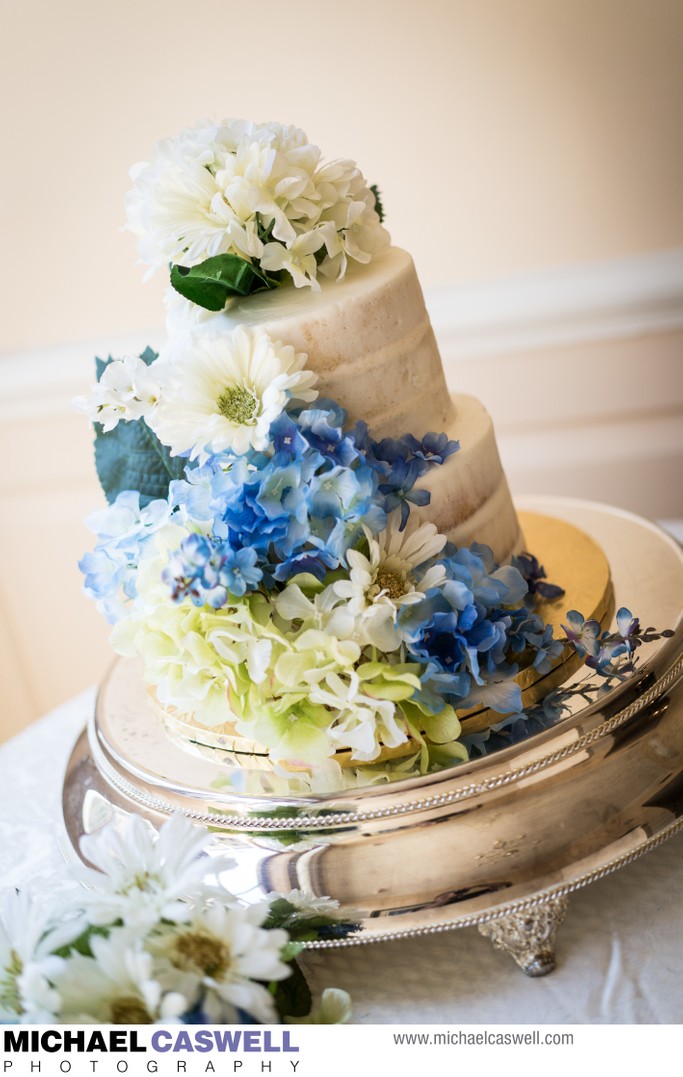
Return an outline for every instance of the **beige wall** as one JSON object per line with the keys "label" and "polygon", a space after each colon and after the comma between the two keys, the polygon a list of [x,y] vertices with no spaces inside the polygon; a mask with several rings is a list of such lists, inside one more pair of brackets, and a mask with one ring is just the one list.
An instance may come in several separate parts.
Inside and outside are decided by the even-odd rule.
{"label": "beige wall", "polygon": [[148,155],[156,139],[204,117],[233,115],[298,123],[328,156],[355,156],[370,179],[383,188],[393,239],[413,252],[425,286],[489,278],[529,269],[683,246],[683,128],[679,115],[683,92],[683,3],[679,0],[355,0],[340,2],[202,0],[196,6],[181,0],[2,0],[3,63],[0,72],[3,153],[2,188],[4,256],[0,260],[2,298],[11,294],[0,325],[0,353],[157,325],[161,279],[142,287],[132,237],[120,233],[129,164]]}

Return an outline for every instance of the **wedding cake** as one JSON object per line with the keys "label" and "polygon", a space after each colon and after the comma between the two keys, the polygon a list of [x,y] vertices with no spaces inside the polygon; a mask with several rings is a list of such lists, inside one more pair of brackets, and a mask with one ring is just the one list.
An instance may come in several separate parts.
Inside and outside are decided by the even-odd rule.
{"label": "wedding cake", "polygon": [[167,308],[168,342],[160,352],[98,362],[99,381],[83,406],[96,426],[96,465],[111,507],[89,520],[99,542],[81,561],[87,589],[114,626],[111,640],[119,654],[142,657],[146,681],[165,714],[178,722],[237,736],[280,766],[311,769],[341,757],[358,766],[405,755],[419,771],[467,758],[459,718],[473,706],[491,707],[499,718],[522,711],[518,674],[523,665],[547,673],[564,650],[533,607],[538,593],[554,599],[561,591],[540,583],[543,569],[523,552],[523,538],[498,455],[491,419],[477,399],[449,391],[413,263],[408,253],[389,245],[379,193],[349,160],[326,162],[298,128],[226,120],[160,143],[153,160],[135,167],[127,215],[149,269],[172,265]]}

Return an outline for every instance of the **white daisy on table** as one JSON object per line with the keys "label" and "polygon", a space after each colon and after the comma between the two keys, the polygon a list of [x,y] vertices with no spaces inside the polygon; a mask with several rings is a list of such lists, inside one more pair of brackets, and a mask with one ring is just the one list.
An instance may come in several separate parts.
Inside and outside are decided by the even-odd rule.
{"label": "white daisy on table", "polygon": [[53,955],[52,951],[74,940],[80,933],[84,925],[83,919],[74,917],[57,926],[51,914],[59,910],[47,910],[26,892],[8,891],[4,896],[0,921],[0,1022],[52,1023],[59,1006],[59,995],[54,986],[55,981],[65,965],[63,958]]}
{"label": "white daisy on table", "polygon": [[286,978],[292,970],[281,960],[280,953],[289,938],[287,932],[280,929],[266,930],[260,926],[268,913],[269,903],[244,907],[224,907],[217,904],[195,909],[191,920],[186,924],[167,927],[149,939],[149,946],[156,958],[160,982],[171,990],[178,991],[201,1009],[208,1023],[234,1022],[238,1019],[237,1010],[244,1011],[264,1024],[278,1021],[273,997],[260,981],[269,982]]}
{"label": "white daisy on table", "polygon": [[154,957],[144,949],[143,941],[125,928],[112,929],[108,937],[94,935],[89,939],[93,957],[73,953],[65,964],[57,983],[60,999],[59,1020],[64,1023],[88,1024],[93,1023],[132,1024],[146,1024],[176,1020],[191,1008],[191,1002],[177,990],[164,990],[156,977]]}
{"label": "white daisy on table", "polygon": [[209,858],[202,855],[207,832],[183,817],[177,815],[171,817],[156,833],[153,827],[139,816],[130,816],[96,834],[84,836],[81,840],[81,851],[96,870],[80,869],[81,879],[93,888],[84,900],[90,922],[104,924],[121,919],[125,924],[141,928],[153,925],[161,918],[180,923],[190,917],[191,909],[184,899],[187,894],[210,894],[215,891],[205,880],[233,866],[235,861],[226,857]]}
{"label": "white daisy on table", "polygon": [[319,395],[313,387],[318,376],[304,368],[307,356],[280,342],[273,342],[264,331],[238,328],[226,336],[198,335],[187,342],[187,348],[169,360],[163,392],[149,423],[161,441],[170,447],[173,455],[186,454],[203,462],[210,455],[228,451],[241,456],[251,449],[264,450],[269,444],[269,432],[272,422],[292,403],[309,403]]}

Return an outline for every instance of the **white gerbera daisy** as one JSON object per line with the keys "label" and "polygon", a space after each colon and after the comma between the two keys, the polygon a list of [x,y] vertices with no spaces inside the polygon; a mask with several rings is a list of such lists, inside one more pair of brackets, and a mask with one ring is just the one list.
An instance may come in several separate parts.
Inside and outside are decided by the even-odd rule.
{"label": "white gerbera daisy", "polygon": [[393,513],[386,529],[374,538],[369,530],[365,529],[368,548],[367,556],[356,550],[348,550],[347,557],[350,568],[349,578],[335,582],[332,586],[336,595],[347,601],[350,610],[357,619],[357,631],[365,633],[368,642],[386,651],[396,650],[403,638],[395,617],[401,607],[419,602],[428,590],[443,583],[447,577],[443,566],[433,566],[420,577],[415,573],[416,569],[441,551],[447,540],[432,523],[421,524],[411,517],[404,531],[399,531],[399,513]]}
{"label": "white gerbera daisy", "polygon": [[54,981],[64,967],[64,959],[53,955],[53,950],[74,940],[83,929],[83,919],[72,918],[57,926],[48,911],[26,892],[8,891],[4,896],[0,926],[0,1021],[24,1021],[34,1023],[51,1023],[58,1009],[59,997],[54,987]]}
{"label": "white gerbera daisy", "polygon": [[157,979],[153,956],[144,949],[142,940],[124,928],[112,930],[108,937],[93,935],[90,942],[93,957],[87,957],[74,952],[66,962],[58,981],[60,1001],[59,1018],[62,1023],[78,1023],[146,1024],[173,1020],[191,1008],[191,1002],[177,990],[164,990]]}
{"label": "white gerbera daisy", "polygon": [[130,816],[96,834],[81,838],[81,849],[87,859],[98,871],[82,870],[82,877],[96,889],[88,895],[87,905],[90,922],[107,923],[120,919],[126,924],[141,928],[156,924],[158,920],[185,921],[190,915],[190,906],[182,899],[189,893],[209,894],[213,890],[204,882],[207,876],[216,874],[234,865],[234,861],[224,858],[210,860],[202,854],[207,832],[180,816],[173,816],[156,833],[151,825],[138,816]]}
{"label": "white gerbera daisy", "polygon": [[260,926],[268,912],[268,903],[243,907],[223,907],[216,905],[196,909],[189,923],[168,928],[150,939],[150,947],[157,957],[161,983],[198,1003],[210,1023],[222,1023],[236,1020],[236,1010],[244,1010],[263,1024],[277,1022],[277,1017],[273,998],[262,982],[285,979],[290,973],[289,967],[281,961],[280,952],[289,938],[286,931],[279,929],[266,930]]}
{"label": "white gerbera daisy", "polygon": [[169,361],[168,376],[159,402],[149,422],[160,440],[170,447],[173,455],[189,453],[191,459],[207,460],[208,456],[228,450],[242,456],[250,449],[263,450],[268,446],[270,425],[292,401],[309,403],[319,395],[313,386],[318,377],[312,372],[305,370],[306,354],[295,352],[293,347],[272,341],[265,332],[238,327],[228,336],[197,336],[189,342],[187,351]]}

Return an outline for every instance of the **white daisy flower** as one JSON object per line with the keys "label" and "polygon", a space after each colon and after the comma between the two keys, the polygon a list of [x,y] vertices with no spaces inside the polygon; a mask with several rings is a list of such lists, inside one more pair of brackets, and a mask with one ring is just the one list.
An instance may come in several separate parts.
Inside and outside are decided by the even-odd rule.
{"label": "white daisy flower", "polygon": [[144,949],[143,941],[125,928],[112,929],[108,937],[93,935],[90,940],[92,958],[74,952],[64,964],[58,983],[60,1001],[59,1020],[63,1023],[86,1024],[95,1023],[128,1024],[145,1024],[170,1021],[178,1018],[192,1007],[190,1000],[177,990],[164,990],[157,978],[153,956]]}
{"label": "white daisy flower", "polygon": [[51,952],[74,940],[85,926],[81,918],[73,917],[56,927],[50,912],[40,905],[26,892],[8,891],[4,897],[0,922],[0,1022],[20,1021],[34,1023],[52,1023],[59,1007],[59,996],[54,986],[55,980],[64,967],[64,960]]}
{"label": "white daisy flower", "polygon": [[188,453],[191,459],[206,460],[209,456],[226,450],[241,456],[250,449],[263,450],[268,447],[270,425],[291,402],[311,402],[319,395],[313,386],[318,376],[304,369],[307,356],[279,342],[272,342],[265,332],[238,327],[229,336],[197,336],[188,343],[188,350],[169,361],[168,377],[160,400],[149,422],[160,440],[170,447],[173,455]]}
{"label": "white daisy flower", "polygon": [[266,930],[260,926],[268,912],[268,903],[245,907],[224,907],[213,905],[194,911],[191,921],[186,924],[168,928],[150,939],[150,946],[157,959],[161,983],[199,1004],[211,1024],[236,1021],[236,1010],[243,1010],[262,1023],[278,1022],[272,994],[259,981],[269,982],[286,978],[291,970],[280,958],[280,952],[290,936],[282,929]]}
{"label": "white daisy flower", "polygon": [[434,565],[419,579],[414,570],[442,551],[447,540],[432,523],[420,524],[411,517],[404,531],[399,531],[399,513],[393,513],[386,529],[375,538],[368,529],[364,529],[368,545],[368,555],[356,550],[347,551],[347,559],[350,567],[349,578],[335,582],[332,586],[336,595],[346,600],[350,611],[356,619],[356,630],[363,636],[362,640],[387,651],[395,650],[400,646],[403,636],[396,622],[397,614],[401,607],[421,601],[428,590],[445,582],[446,574],[444,566]]}
{"label": "white daisy flower", "polygon": [[119,919],[128,925],[144,928],[152,925],[162,918],[179,923],[189,918],[191,910],[184,898],[189,894],[209,894],[215,891],[205,881],[208,876],[214,876],[234,865],[234,861],[227,858],[210,859],[202,855],[207,832],[181,816],[173,816],[156,833],[153,827],[139,816],[128,816],[92,835],[81,838],[81,851],[96,870],[81,869],[81,879],[94,888],[85,900],[90,921],[105,924]]}
{"label": "white daisy flower", "polygon": [[137,356],[126,356],[121,359],[110,362],[106,367],[98,383],[92,388],[90,397],[78,397],[73,402],[73,406],[87,415],[90,421],[102,424],[104,433],[114,429],[119,421],[137,420],[150,414],[156,405],[161,391],[157,372]]}

